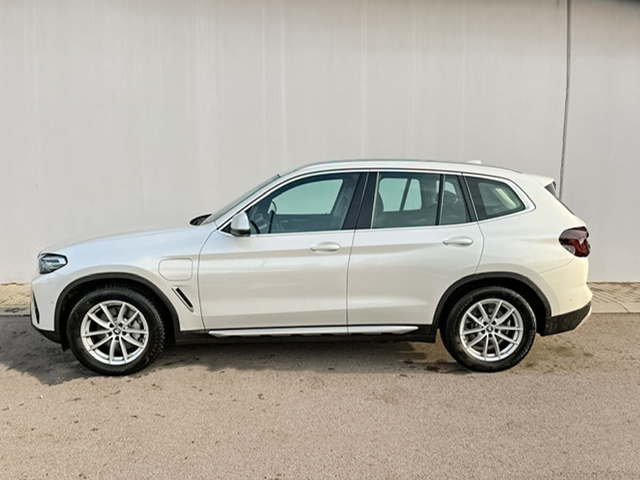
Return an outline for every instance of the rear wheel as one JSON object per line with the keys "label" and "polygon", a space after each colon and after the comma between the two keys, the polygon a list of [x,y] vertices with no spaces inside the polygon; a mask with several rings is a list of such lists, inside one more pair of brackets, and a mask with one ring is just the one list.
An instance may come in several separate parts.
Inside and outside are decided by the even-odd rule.
{"label": "rear wheel", "polygon": [[454,306],[442,331],[443,342],[451,355],[462,365],[475,371],[490,372],[504,370],[515,366],[527,355],[534,341],[536,330],[535,316],[528,302],[520,295],[514,291],[503,287],[486,287],[471,292],[463,296]]}
{"label": "rear wheel", "polygon": [[86,294],[72,309],[67,327],[67,339],[76,358],[86,367],[98,373],[108,375],[127,375],[143,369],[160,356],[164,348],[165,338],[165,329],[158,309],[153,301],[142,294],[125,286],[114,285],[104,287]]}

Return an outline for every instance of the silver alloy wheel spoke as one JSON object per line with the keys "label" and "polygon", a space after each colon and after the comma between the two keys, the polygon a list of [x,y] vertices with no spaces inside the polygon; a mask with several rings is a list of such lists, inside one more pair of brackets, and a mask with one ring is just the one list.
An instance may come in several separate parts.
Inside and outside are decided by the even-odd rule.
{"label": "silver alloy wheel spoke", "polygon": [[101,303],[100,306],[101,309],[105,314],[111,324],[114,324],[114,319],[111,313],[108,309],[106,305],[103,303]]}
{"label": "silver alloy wheel spoke", "polygon": [[508,319],[513,312],[515,311],[515,307],[511,307],[506,313],[496,320],[496,324],[499,325],[500,325],[505,322],[504,321]]}
{"label": "silver alloy wheel spoke", "polygon": [[117,323],[118,325],[122,325],[125,311],[126,309],[126,304],[123,303],[118,313],[117,319]]}
{"label": "silver alloy wheel spoke", "polygon": [[497,326],[494,328],[498,331],[523,331],[523,328],[521,327],[511,327]]}
{"label": "silver alloy wheel spoke", "polygon": [[494,332],[494,336],[498,337],[507,342],[513,344],[517,343],[516,341],[498,332]]}
{"label": "silver alloy wheel spoke", "polygon": [[122,339],[127,342],[133,345],[138,347],[142,347],[143,345],[142,343],[137,341],[131,337],[129,336],[123,336]]}
{"label": "silver alloy wheel spoke", "polygon": [[83,333],[82,335],[84,338],[99,335],[105,335],[110,334],[110,330],[98,330],[87,333]]}
{"label": "silver alloy wheel spoke", "polygon": [[125,328],[138,316],[139,312],[137,310],[133,315],[122,324],[122,327]]}
{"label": "silver alloy wheel spoke", "polygon": [[90,351],[94,350],[100,347],[105,344],[110,340],[113,338],[110,336],[105,336],[103,339],[98,342],[94,344],[90,347]]}
{"label": "silver alloy wheel spoke", "polygon": [[478,325],[483,326],[484,326],[484,324],[481,320],[477,318],[469,312],[467,314],[469,318],[478,324]]}
{"label": "silver alloy wheel spoke", "polygon": [[98,318],[95,314],[89,313],[88,315],[92,320],[103,328],[108,329],[112,328],[111,327],[111,326],[108,322],[104,322],[102,319]]}
{"label": "silver alloy wheel spoke", "polygon": [[469,335],[482,332],[484,331],[484,327],[480,327],[482,328],[476,328],[462,331],[463,335]]}
{"label": "silver alloy wheel spoke", "polygon": [[129,362],[128,361],[127,351],[125,345],[124,345],[122,337],[118,339],[119,344],[123,357],[125,363]]}
{"label": "silver alloy wheel spoke", "polygon": [[110,300],[101,302],[95,305],[85,314],[80,327],[80,339],[87,353],[94,359],[106,365],[125,365],[131,363],[144,353],[149,342],[150,330],[146,319],[140,310],[130,303],[120,300]]}
{"label": "silver alloy wheel spoke", "polygon": [[472,341],[467,345],[470,347],[471,347],[475,345],[488,336],[484,333],[480,335],[479,335]]}
{"label": "silver alloy wheel spoke", "polygon": [[515,306],[506,300],[498,298],[487,298],[472,304],[464,313],[459,326],[459,335],[464,351],[472,357],[485,362],[494,362],[502,360],[513,354],[520,345],[524,337],[524,322],[520,313]]}
{"label": "silver alloy wheel spoke", "polygon": [[497,340],[496,341],[496,336],[497,335],[493,334],[491,335],[494,346],[495,351],[495,355],[497,355],[498,359],[501,359],[501,350]]}
{"label": "silver alloy wheel spoke", "polygon": [[109,359],[110,363],[113,363],[114,356],[115,352],[116,342],[114,338],[112,336],[112,339],[109,350]]}
{"label": "silver alloy wheel spoke", "polygon": [[498,304],[495,307],[491,316],[491,322],[496,322],[496,317],[502,306],[503,302],[501,299]]}
{"label": "silver alloy wheel spoke", "polygon": [[486,311],[483,306],[480,302],[476,304],[482,315],[482,320],[485,322],[489,321],[489,318]]}
{"label": "silver alloy wheel spoke", "polygon": [[145,330],[135,329],[122,328],[123,333],[128,334],[146,334],[147,332]]}

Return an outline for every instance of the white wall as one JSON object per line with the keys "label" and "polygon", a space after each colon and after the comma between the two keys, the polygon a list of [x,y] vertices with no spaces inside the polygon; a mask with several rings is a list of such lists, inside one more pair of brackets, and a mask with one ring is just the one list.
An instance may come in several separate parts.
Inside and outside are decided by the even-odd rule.
{"label": "white wall", "polygon": [[[0,1],[0,281],[28,281],[34,273],[36,253],[50,243],[72,236],[164,222],[184,223],[197,214],[207,212],[272,173],[317,160],[366,157],[431,158],[457,160],[481,158],[486,162],[559,177],[564,115],[567,7],[564,1],[544,0],[496,1],[458,0],[298,1],[58,0]],[[638,101],[638,83],[624,79],[626,72],[599,72],[600,84],[592,85],[592,69],[600,69],[600,59],[623,44],[627,55],[616,60],[638,74],[638,6],[614,1],[587,3],[574,0],[574,57],[568,142],[565,184],[567,203],[593,225],[596,250],[592,279],[640,280],[640,271],[609,242],[619,227],[601,201],[613,207],[619,202],[611,196],[580,187],[603,176],[582,151],[593,152],[601,124],[583,116],[593,89],[610,94],[611,102],[603,98],[597,104],[616,125],[638,131],[640,121],[624,103],[630,95]],[[636,137],[613,132],[607,160],[627,167],[638,150]],[[594,24],[608,47],[588,35]],[[622,172],[619,177],[634,194],[632,178]],[[610,92],[623,82],[632,93]],[[631,36],[618,31],[620,16]],[[582,162],[590,164],[586,181]],[[629,221],[624,228],[639,229]]]}
{"label": "white wall", "polygon": [[564,200],[589,224],[593,249],[591,260],[592,280],[640,281],[640,252],[638,245],[640,228],[640,2],[594,1],[573,2],[571,87],[568,120]]}

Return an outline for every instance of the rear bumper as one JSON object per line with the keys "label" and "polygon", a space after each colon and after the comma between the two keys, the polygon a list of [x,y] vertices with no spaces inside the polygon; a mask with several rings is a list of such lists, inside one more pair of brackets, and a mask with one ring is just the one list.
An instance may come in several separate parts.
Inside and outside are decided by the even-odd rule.
{"label": "rear bumper", "polygon": [[577,310],[556,316],[548,317],[544,320],[543,325],[539,325],[538,330],[541,336],[556,334],[576,329],[579,326],[591,315],[591,301],[583,307]]}

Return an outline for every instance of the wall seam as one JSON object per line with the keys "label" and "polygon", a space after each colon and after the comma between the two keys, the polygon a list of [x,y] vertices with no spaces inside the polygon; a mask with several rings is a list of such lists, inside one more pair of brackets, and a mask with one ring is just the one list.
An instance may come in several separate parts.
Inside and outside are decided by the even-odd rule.
{"label": "wall seam", "polygon": [[560,169],[559,188],[559,198],[562,199],[564,191],[565,159],[566,155],[566,146],[568,117],[568,113],[570,94],[571,62],[571,0],[566,0],[566,12],[567,16],[566,35],[566,64],[565,68],[566,76],[565,93],[563,119],[562,143]]}

